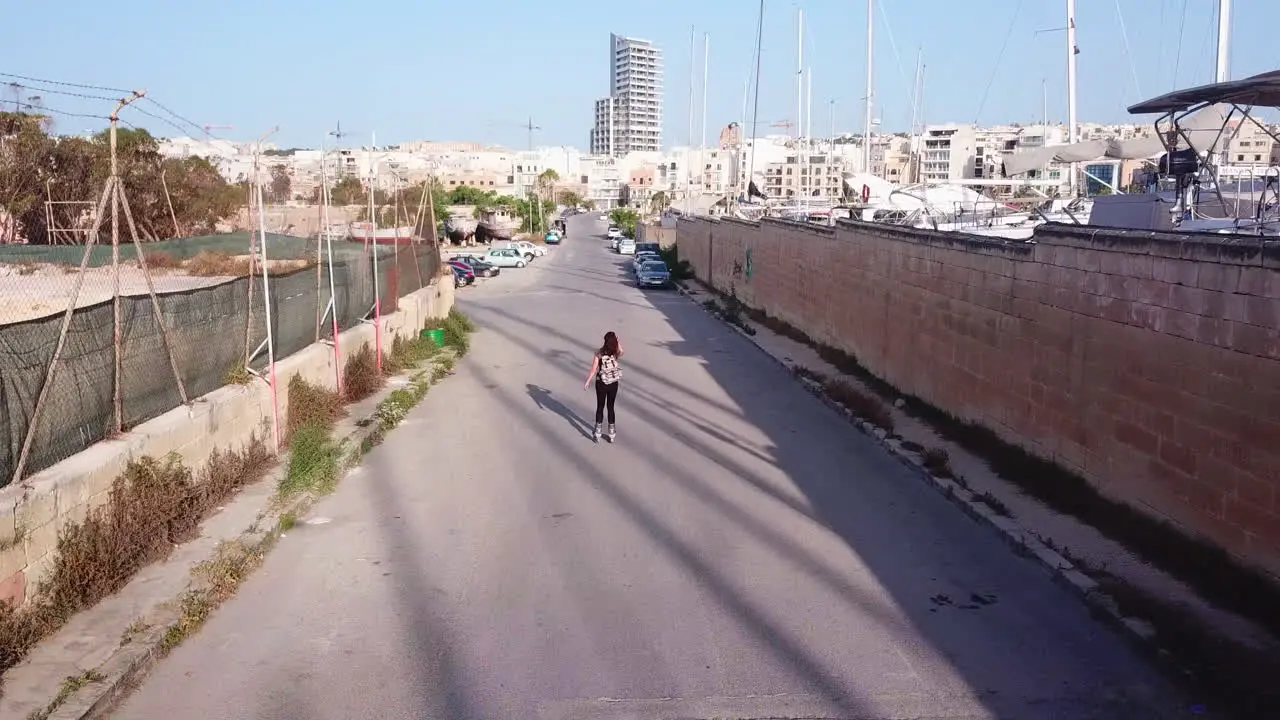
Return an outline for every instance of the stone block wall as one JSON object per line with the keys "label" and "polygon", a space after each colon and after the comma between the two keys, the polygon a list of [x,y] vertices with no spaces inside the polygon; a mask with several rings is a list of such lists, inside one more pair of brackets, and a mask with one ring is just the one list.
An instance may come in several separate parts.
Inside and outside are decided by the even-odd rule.
{"label": "stone block wall", "polygon": [[699,218],[679,223],[680,257],[690,260],[699,279],[803,330],[811,338],[850,353],[877,376],[959,418],[993,429],[1004,439],[1080,474],[1109,496],[1149,511],[1221,546],[1240,559],[1280,575],[1280,242],[1048,225],[1038,229],[1032,243],[852,222],[831,229],[768,219],[759,223]]}
{"label": "stone block wall", "polygon": [[[194,400],[189,407],[178,407],[112,440],[102,442],[20,482],[0,489],[0,601],[22,604],[36,588],[54,562],[58,533],[69,522],[81,521],[91,509],[106,503],[112,484],[131,458],[147,455],[159,458],[175,451],[189,467],[200,469],[214,450],[241,448],[255,431],[261,437],[272,437],[272,399],[269,387],[258,379],[246,385],[227,386]],[[399,299],[397,311],[382,317],[384,352],[395,336],[414,336],[429,318],[444,317],[454,304],[453,282],[438,282]],[[317,385],[336,389],[337,373],[333,347],[318,343],[277,361],[276,372],[279,384],[278,405],[281,426],[287,421],[288,381],[296,374]],[[376,329],[368,323],[343,332],[338,340],[343,364],[366,342],[374,346]]]}

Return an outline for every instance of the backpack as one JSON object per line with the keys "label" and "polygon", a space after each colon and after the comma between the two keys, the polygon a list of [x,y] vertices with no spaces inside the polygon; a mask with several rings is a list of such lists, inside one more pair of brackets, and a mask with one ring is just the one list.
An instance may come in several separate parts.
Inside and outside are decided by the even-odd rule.
{"label": "backpack", "polygon": [[597,377],[602,384],[612,384],[618,382],[621,376],[621,369],[616,357],[609,355],[600,355],[600,364]]}

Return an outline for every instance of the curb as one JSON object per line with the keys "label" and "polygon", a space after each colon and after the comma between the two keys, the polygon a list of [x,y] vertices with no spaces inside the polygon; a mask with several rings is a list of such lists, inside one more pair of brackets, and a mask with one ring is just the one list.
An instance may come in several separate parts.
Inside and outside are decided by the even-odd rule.
{"label": "curb", "polygon": [[[195,576],[194,571],[192,579],[178,595],[161,603],[146,615],[147,629],[132,636],[128,642],[119,646],[93,671],[99,678],[86,684],[82,690],[72,695],[46,716],[46,720],[97,720],[108,716],[169,652],[164,649],[166,633],[180,620],[182,599],[190,593],[207,589],[209,583]],[[391,393],[404,386],[392,380],[433,371],[442,357],[458,358],[453,350],[446,348],[421,366],[387,379],[378,402],[370,412],[354,419],[354,430],[335,440],[344,453],[336,473],[340,482],[389,431],[379,420],[379,408]],[[302,516],[324,496],[305,492],[283,502],[269,501],[249,528],[228,543],[238,543],[252,552],[267,553],[286,531],[281,528],[281,518],[287,515]],[[260,482],[278,482],[288,468],[289,453],[281,452],[279,463]],[[208,560],[217,559],[216,551]]]}
{"label": "curb", "polygon": [[1052,575],[1053,581],[1077,594],[1095,615],[1119,630],[1123,636],[1142,650],[1155,652],[1157,659],[1163,661],[1168,658],[1167,652],[1156,643],[1156,631],[1153,625],[1140,618],[1124,615],[1115,600],[1101,589],[1100,584],[1013,519],[999,514],[978,499],[974,493],[953,480],[936,476],[927,470],[918,454],[903,447],[900,441],[883,430],[861,419],[845,406],[828,397],[818,382],[795,375],[796,365],[790,364],[770,353],[749,334],[702,306],[684,286],[676,285],[679,292],[704,311],[744,337],[758,350],[788,372],[807,391],[833,410],[932,487],[962,509],[970,518],[994,530],[1019,555],[1032,557]]}

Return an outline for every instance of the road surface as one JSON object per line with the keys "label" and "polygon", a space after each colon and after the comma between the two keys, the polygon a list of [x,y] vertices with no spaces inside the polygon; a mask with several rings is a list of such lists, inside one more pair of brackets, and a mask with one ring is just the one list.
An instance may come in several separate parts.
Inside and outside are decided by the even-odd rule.
{"label": "road surface", "polygon": [[[628,284],[625,259],[608,252],[593,215],[573,219],[566,243],[536,263],[460,292],[460,305],[482,328],[456,376],[441,384],[313,515],[327,522],[298,526],[201,632],[172,653],[114,716],[123,720],[381,718],[580,720],[675,718],[1181,718],[1182,699],[1118,635],[1091,619],[1081,602],[857,433],[742,337],[675,292],[641,291]],[[616,445],[591,442],[594,396],[582,388],[593,350],[606,330],[619,332],[625,351]]]}

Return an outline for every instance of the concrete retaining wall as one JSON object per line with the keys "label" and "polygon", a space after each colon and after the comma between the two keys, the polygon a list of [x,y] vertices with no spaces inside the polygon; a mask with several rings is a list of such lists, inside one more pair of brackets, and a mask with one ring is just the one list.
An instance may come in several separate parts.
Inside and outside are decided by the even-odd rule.
{"label": "concrete retaining wall", "polygon": [[658,243],[660,247],[666,249],[677,242],[676,228],[672,227],[665,227],[657,224],[647,223],[643,223],[637,226],[637,243],[654,242]]}
{"label": "concrete retaining wall", "polygon": [[[268,386],[260,380],[244,386],[227,386],[196,399],[189,407],[179,407],[133,429],[119,439],[102,442],[19,483],[0,488],[0,599],[22,604],[52,565],[58,535],[65,523],[81,521],[91,509],[106,503],[112,484],[131,458],[146,456],[161,457],[175,451],[189,467],[200,468],[214,450],[240,448],[255,431],[262,437],[271,438],[272,399]],[[399,299],[399,310],[382,318],[384,350],[395,336],[413,336],[428,319],[446,316],[454,302],[453,282],[439,282]],[[296,374],[317,385],[336,389],[335,357],[332,346],[318,343],[277,362],[277,375],[280,386],[278,404],[282,426],[286,419],[289,380]],[[343,363],[366,343],[373,347],[376,328],[368,323],[342,333],[339,342]]]}
{"label": "concrete retaining wall", "polygon": [[760,223],[698,218],[679,223],[680,256],[690,261],[700,279],[802,330],[813,339],[848,352],[880,378],[964,420],[987,426],[1006,440],[1086,477],[1108,496],[1155,513],[1223,547],[1241,560],[1280,574],[1280,243],[1053,225],[1038,229],[1034,243],[1015,243],[960,234],[856,223],[824,228],[768,219]]}

